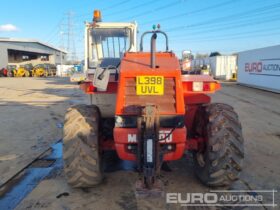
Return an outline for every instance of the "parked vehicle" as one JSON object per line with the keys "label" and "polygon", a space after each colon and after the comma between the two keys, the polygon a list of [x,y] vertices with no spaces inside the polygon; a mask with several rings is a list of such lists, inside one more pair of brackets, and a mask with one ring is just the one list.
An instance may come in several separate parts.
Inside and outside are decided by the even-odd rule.
{"label": "parked vehicle", "polygon": [[32,70],[32,76],[35,77],[47,77],[48,75],[47,69],[46,71],[44,64],[43,66],[43,64],[39,64],[35,66],[34,66]]}
{"label": "parked vehicle", "polygon": [[32,72],[33,66],[32,64],[27,64],[23,65],[20,65],[19,69],[18,67],[14,76],[17,77],[30,77],[32,76]]}
{"label": "parked vehicle", "polygon": [[2,68],[1,70],[0,68],[0,77],[7,77],[8,75],[8,70],[6,68]]}
{"label": "parked vehicle", "polygon": [[17,71],[17,66],[15,65],[9,65],[7,66],[8,74],[7,72],[8,76],[9,77],[14,77],[16,75]]}

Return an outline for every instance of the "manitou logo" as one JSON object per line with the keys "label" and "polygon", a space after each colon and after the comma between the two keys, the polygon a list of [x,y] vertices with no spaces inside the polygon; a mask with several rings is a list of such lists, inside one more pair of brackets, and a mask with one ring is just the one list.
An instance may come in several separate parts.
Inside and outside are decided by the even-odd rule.
{"label": "manitou logo", "polygon": [[[165,140],[166,143],[168,143],[172,142],[172,134],[170,134],[170,131],[159,131],[159,139],[161,139]],[[128,143],[137,143],[137,134],[128,134]]]}
{"label": "manitou logo", "polygon": [[245,72],[253,72],[257,73],[262,72],[263,65],[262,62],[255,62],[251,63],[245,63]]}
{"label": "manitou logo", "polygon": [[137,135],[135,134],[128,134],[128,143],[136,143],[137,141]]}
{"label": "manitou logo", "polygon": [[170,131],[159,131],[159,139],[164,139],[166,143],[168,143],[172,142],[172,134],[170,134]]}

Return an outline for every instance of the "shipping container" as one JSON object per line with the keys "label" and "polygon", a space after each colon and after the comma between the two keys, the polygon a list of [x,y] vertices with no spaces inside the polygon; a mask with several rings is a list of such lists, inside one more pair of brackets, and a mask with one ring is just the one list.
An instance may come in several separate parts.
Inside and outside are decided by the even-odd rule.
{"label": "shipping container", "polygon": [[229,55],[225,56],[220,56],[210,57],[210,67],[214,78],[224,80],[229,80],[233,78],[234,78],[234,74],[236,74],[237,68],[237,56],[232,55]]}
{"label": "shipping container", "polygon": [[229,80],[233,78],[236,73],[237,69],[237,56],[233,55],[227,55],[223,56],[217,56],[204,58],[194,59],[192,62],[192,68],[196,68],[202,65],[209,65],[210,67],[211,72],[214,77],[214,78],[224,80]]}
{"label": "shipping container", "polygon": [[275,92],[280,93],[280,45],[276,45],[278,46],[267,47],[259,49],[250,50],[238,53],[238,80],[237,78],[238,83],[271,91]]}

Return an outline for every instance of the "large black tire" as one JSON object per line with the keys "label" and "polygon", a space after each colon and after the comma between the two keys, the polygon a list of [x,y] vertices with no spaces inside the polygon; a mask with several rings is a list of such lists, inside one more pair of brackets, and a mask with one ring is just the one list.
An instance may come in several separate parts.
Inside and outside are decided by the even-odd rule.
{"label": "large black tire", "polygon": [[202,151],[195,152],[194,157],[195,172],[198,177],[205,185],[213,187],[228,187],[235,181],[239,179],[239,176],[242,169],[242,165],[244,157],[244,143],[241,125],[239,121],[238,116],[232,107],[228,105],[219,103],[213,103],[199,108],[196,115],[195,124],[196,133],[206,139],[207,143]]}
{"label": "large black tire", "polygon": [[63,147],[64,171],[68,182],[71,186],[84,188],[87,187],[92,187],[102,182],[103,178],[101,163],[101,156],[99,150],[98,137],[99,125],[100,113],[98,107],[91,105],[77,105],[68,109],[65,118],[64,130]]}

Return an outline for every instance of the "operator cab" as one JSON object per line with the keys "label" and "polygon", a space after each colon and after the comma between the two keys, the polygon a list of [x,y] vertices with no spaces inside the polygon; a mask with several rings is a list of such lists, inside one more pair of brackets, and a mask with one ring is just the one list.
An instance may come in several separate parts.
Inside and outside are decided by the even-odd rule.
{"label": "operator cab", "polygon": [[[85,40],[85,67],[87,74],[94,74],[97,68],[105,68],[118,69],[122,58],[125,52],[136,52],[137,38],[137,23],[107,23],[101,22],[101,17],[100,12],[96,11],[94,13],[93,23],[86,23]],[[113,73],[115,73],[115,70],[111,71]]]}
{"label": "operator cab", "polygon": [[131,29],[126,27],[124,28],[93,28],[90,33],[89,56],[89,61],[88,65],[89,69],[95,68],[98,66],[104,68],[110,65],[119,66],[122,57],[124,53],[130,50],[132,44],[130,39],[131,35]]}
{"label": "operator cab", "polygon": [[[117,83],[119,75],[119,69],[121,60],[126,52],[137,52],[137,22],[127,23],[101,22],[101,13],[95,10],[94,14],[93,22],[85,24],[85,54],[84,75],[78,75],[74,81],[80,83],[80,88],[91,95],[89,95],[90,104],[95,104],[99,106],[103,117],[114,117],[115,113]],[[91,94],[96,93],[98,94]]]}
{"label": "operator cab", "polygon": [[[118,69],[121,60],[125,52],[137,52],[137,22],[127,23],[105,22],[101,21],[101,12],[95,9],[94,14],[93,21],[85,23],[85,37],[84,72],[82,75],[81,73],[73,75],[69,81],[81,83],[92,81],[94,75],[98,69],[104,71],[108,69],[110,73],[109,75],[114,74],[112,77],[116,74],[118,74]],[[117,76],[114,77],[117,79]]]}
{"label": "operator cab", "polygon": [[86,56],[85,60],[86,74],[90,81],[93,79],[93,84],[101,91],[106,91],[109,80],[118,81],[119,68],[123,55],[127,52],[136,52],[136,39],[137,27],[136,23],[111,23],[93,22],[92,24],[88,24],[86,28]]}

